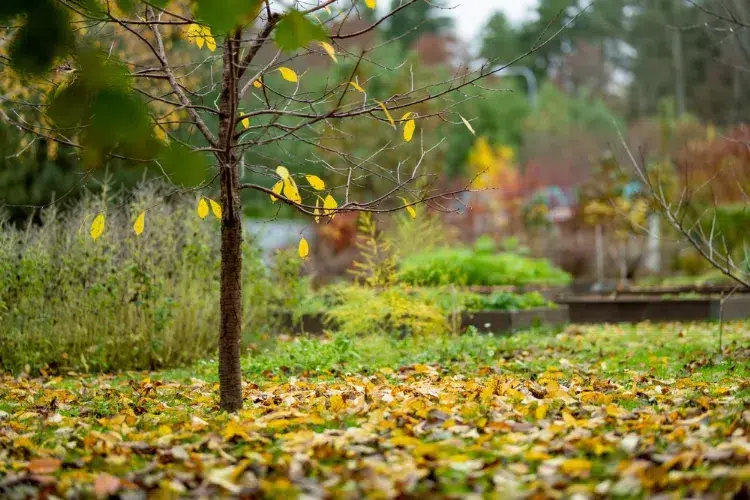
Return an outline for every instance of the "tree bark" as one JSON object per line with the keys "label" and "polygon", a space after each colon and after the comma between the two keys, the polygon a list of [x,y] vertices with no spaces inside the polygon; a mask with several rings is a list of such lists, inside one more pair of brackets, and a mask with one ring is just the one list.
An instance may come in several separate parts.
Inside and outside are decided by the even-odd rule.
{"label": "tree bark", "polygon": [[220,406],[223,410],[235,412],[241,409],[243,403],[240,366],[242,326],[242,242],[243,238],[242,217],[238,163],[232,151],[235,119],[237,111],[237,82],[236,73],[238,52],[235,38],[228,36],[224,46],[224,68],[220,101],[220,112],[219,135],[224,150],[220,156],[220,175],[222,211],[221,230],[221,269],[219,355]]}
{"label": "tree bark", "polygon": [[242,226],[239,179],[236,164],[222,167],[221,179],[223,211],[221,225],[221,270],[219,358],[220,406],[224,410],[234,412],[242,408],[241,369],[240,365],[241,351],[242,319],[243,315],[242,300]]}

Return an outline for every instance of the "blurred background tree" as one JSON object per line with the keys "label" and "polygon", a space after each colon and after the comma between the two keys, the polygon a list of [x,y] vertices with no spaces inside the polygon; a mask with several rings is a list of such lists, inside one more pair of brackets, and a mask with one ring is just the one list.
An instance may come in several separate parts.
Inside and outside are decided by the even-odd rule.
{"label": "blurred background tree", "polygon": [[[538,82],[536,95],[529,95],[528,85],[520,76],[496,76],[451,98],[451,108],[420,127],[413,142],[397,146],[387,161],[397,163],[402,155],[412,159],[422,156],[422,145],[438,145],[430,152],[429,171],[446,186],[459,186],[472,178],[472,152],[484,144],[491,149],[506,147],[514,149],[521,205],[549,223],[564,212],[542,204],[558,203],[571,213],[580,209],[580,188],[595,177],[603,152],[612,151],[620,165],[627,165],[627,157],[618,145],[621,133],[654,177],[669,180],[671,193],[712,178],[712,189],[695,194],[696,214],[714,206],[740,205],[750,162],[741,152],[747,139],[744,122],[750,114],[750,105],[744,97],[750,65],[750,7],[741,0],[605,0],[588,5],[570,0],[539,0],[525,18],[510,20],[504,11],[488,12],[475,40],[456,29],[456,13],[449,2],[419,1],[378,26],[369,36],[341,42],[342,48],[355,56],[367,48],[373,48],[356,68],[352,57],[335,66],[325,54],[307,54],[309,65],[290,67],[310,74],[301,81],[301,93],[321,93],[332,78],[341,79],[352,73],[375,99],[420,87],[430,78],[462,77],[469,68],[505,63],[534,48],[533,52],[520,63],[532,70]],[[69,192],[71,201],[80,195],[85,184],[96,191],[97,181],[108,173],[116,185],[128,190],[148,167],[116,158],[105,159],[98,170],[86,174],[85,161],[68,146],[53,147],[48,141],[25,142],[18,128],[0,123],[0,198],[5,216],[18,224],[35,211],[25,205],[42,205]],[[330,138],[330,146],[351,151],[346,157],[314,150],[303,138],[262,146],[244,154],[243,182],[267,182],[266,173],[257,167],[270,161],[289,162],[291,168],[303,157],[306,170],[334,182],[350,165],[366,162],[365,151],[392,145],[389,126],[355,122]],[[0,19],[12,8],[22,8],[33,26],[43,26],[65,51],[69,36],[57,29],[60,19],[53,0],[31,0],[25,3],[3,2]],[[362,30],[376,20],[376,12],[359,1],[353,15],[343,18],[336,3],[330,13],[319,12],[322,21],[333,19],[346,31]],[[258,219],[299,217],[290,207],[269,206],[264,200],[242,193],[246,216]],[[10,100],[27,98],[28,89],[4,67],[0,82],[1,110]],[[164,132],[190,145],[202,145],[198,135],[168,128]],[[27,61],[27,69],[52,64],[41,49]],[[71,68],[62,65],[50,75],[51,84],[68,77]],[[418,104],[408,110],[425,117],[438,111],[429,105]],[[245,113],[264,107],[263,98],[242,102]],[[380,2],[378,13],[400,8],[402,1]],[[362,195],[380,187],[363,182],[351,185]],[[3,54],[13,50],[9,37],[1,38],[0,49]],[[259,54],[258,59],[267,63],[275,56],[271,50]],[[127,45],[115,43],[113,55],[127,53]],[[542,47],[536,44],[558,30],[560,34]],[[168,44],[187,44],[177,35],[164,40]],[[218,97],[211,89],[202,97],[208,104]],[[208,84],[203,74],[197,71],[195,85]],[[462,125],[465,117],[477,134]],[[190,180],[201,177],[199,165]],[[176,113],[174,122],[185,119]],[[570,215],[569,221],[584,219]]]}

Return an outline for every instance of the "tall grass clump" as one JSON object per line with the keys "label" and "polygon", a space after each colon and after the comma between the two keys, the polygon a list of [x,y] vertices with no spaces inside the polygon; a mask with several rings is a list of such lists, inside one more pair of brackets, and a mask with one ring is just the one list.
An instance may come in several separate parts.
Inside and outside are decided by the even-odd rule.
{"label": "tall grass clump", "polygon": [[[195,197],[167,197],[157,189],[140,189],[135,198],[109,194],[106,186],[101,195],[87,195],[75,205],[62,210],[57,205],[41,213],[41,224],[31,224],[21,229],[3,225],[0,235],[0,369],[13,372],[28,371],[105,371],[131,369],[153,369],[184,364],[215,353],[217,336],[220,262],[219,221],[210,219],[202,220],[195,213]],[[267,294],[272,278],[261,260],[258,250],[246,243],[243,274],[248,288],[245,297],[246,331],[265,323],[274,299],[273,294]],[[95,242],[89,235],[88,228],[93,216],[106,211],[106,230]],[[133,220],[145,209],[146,213],[145,231],[138,237],[132,230]]]}

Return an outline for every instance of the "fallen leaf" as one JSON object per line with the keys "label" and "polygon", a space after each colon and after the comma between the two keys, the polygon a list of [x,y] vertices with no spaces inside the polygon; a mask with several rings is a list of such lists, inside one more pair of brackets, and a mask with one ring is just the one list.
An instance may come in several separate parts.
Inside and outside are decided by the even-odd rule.
{"label": "fallen leaf", "polygon": [[44,475],[48,474],[52,474],[58,471],[62,465],[62,461],[58,459],[54,458],[37,458],[39,459],[34,459],[29,462],[28,469],[30,473]]}

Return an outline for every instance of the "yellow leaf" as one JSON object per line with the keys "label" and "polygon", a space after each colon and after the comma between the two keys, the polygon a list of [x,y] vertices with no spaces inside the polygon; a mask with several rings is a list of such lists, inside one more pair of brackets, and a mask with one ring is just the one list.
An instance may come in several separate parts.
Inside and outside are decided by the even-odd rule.
{"label": "yellow leaf", "polygon": [[543,404],[538,406],[537,407],[535,411],[535,417],[538,421],[539,420],[543,419],[546,415],[548,410],[548,405]]}
{"label": "yellow leaf", "polygon": [[262,78],[258,78],[253,82],[253,86],[258,89],[261,89],[263,85],[262,82]]}
{"label": "yellow leaf", "polygon": [[214,38],[214,37],[209,35],[205,37],[206,45],[208,49],[212,52],[216,51],[217,46],[216,42]]}
{"label": "yellow leaf", "polygon": [[328,194],[324,200],[323,205],[324,211],[324,215],[332,214],[334,210],[338,207],[338,204],[334,198],[329,194]]}
{"label": "yellow leaf", "polygon": [[333,14],[332,13],[331,9],[326,5],[325,7],[324,5],[324,8],[329,15]]}
{"label": "yellow leaf", "polygon": [[209,27],[205,26],[201,27],[201,32],[205,41],[207,47],[211,52],[215,51],[217,46],[214,37],[213,37]]}
{"label": "yellow leaf", "polygon": [[622,417],[627,414],[627,411],[623,408],[613,403],[611,403],[606,406],[605,410],[607,415],[613,417],[618,418]]}
{"label": "yellow leaf", "polygon": [[336,64],[338,60],[336,56],[334,47],[330,44],[326,42],[322,41],[318,42],[321,46]]}
{"label": "yellow leaf", "polygon": [[330,405],[330,411],[337,413],[342,411],[346,409],[346,404],[340,394],[335,394],[330,397],[329,401]]}
{"label": "yellow leaf", "polygon": [[306,178],[311,187],[318,191],[321,191],[325,189],[325,185],[324,181],[317,176],[315,175],[306,175]]}
{"label": "yellow leaf", "polygon": [[408,120],[404,127],[403,135],[406,142],[410,142],[412,140],[413,136],[416,126],[415,120]]}
{"label": "yellow leaf", "polygon": [[309,251],[309,246],[307,240],[303,237],[302,237],[299,243],[298,252],[299,256],[304,259],[308,257]]}
{"label": "yellow leaf", "polygon": [[353,80],[351,82],[350,80],[350,85],[358,91],[362,93],[366,93],[365,92],[364,88],[359,85],[358,83]]}
{"label": "yellow leaf", "polygon": [[366,5],[371,9],[375,9],[376,7],[376,0],[365,0]]}
{"label": "yellow leaf", "polygon": [[186,27],[185,32],[188,38],[189,42],[194,43],[196,42],[196,38],[200,36],[202,31],[200,26],[196,24],[191,24]]}
{"label": "yellow leaf", "polygon": [[418,446],[423,443],[418,439],[414,437],[402,435],[403,436],[396,436],[390,439],[389,442],[392,446],[398,446],[405,447],[414,446]]}
{"label": "yellow leaf", "polygon": [[146,214],[144,210],[137,218],[133,226],[133,229],[136,235],[140,235],[143,232],[145,224],[145,216]]}
{"label": "yellow leaf", "polygon": [[203,33],[203,29],[200,25],[196,24],[190,24],[185,31],[187,36],[190,43],[194,43],[200,48],[202,48],[205,42],[205,39]]}
{"label": "yellow leaf", "polygon": [[278,197],[273,195],[280,195],[282,191],[284,180],[276,182],[272,188],[272,191],[275,194],[270,194],[271,200],[275,203],[278,199]]}
{"label": "yellow leaf", "polygon": [[566,425],[567,426],[571,427],[576,426],[577,422],[575,418],[568,412],[563,410],[562,414],[563,420]]}
{"label": "yellow leaf", "polygon": [[298,204],[302,202],[301,196],[294,181],[291,177],[288,177],[283,180],[283,195],[290,200]]}
{"label": "yellow leaf", "polygon": [[560,470],[564,473],[571,476],[586,476],[589,474],[591,467],[591,463],[589,460],[581,458],[573,458],[565,461],[560,465]]}
{"label": "yellow leaf", "polygon": [[289,177],[290,175],[289,171],[286,167],[282,166],[277,166],[276,171],[277,175],[283,180]]}
{"label": "yellow leaf", "polygon": [[544,461],[548,460],[552,458],[552,456],[544,452],[537,450],[528,450],[524,455],[524,459],[528,461]]}
{"label": "yellow leaf", "polygon": [[209,211],[208,203],[206,202],[205,198],[201,198],[198,204],[197,208],[197,212],[200,218],[204,219],[208,215]]}
{"label": "yellow leaf", "polygon": [[462,120],[464,124],[470,132],[474,135],[476,135],[474,128],[472,126],[463,116],[459,115]]}
{"label": "yellow leaf", "polygon": [[244,128],[247,129],[250,127],[250,119],[247,117],[246,117],[242,119],[241,122]]}
{"label": "yellow leaf", "polygon": [[379,101],[376,101],[378,104],[383,110],[388,120],[395,130],[396,126],[396,125],[394,120],[385,104]]}
{"label": "yellow leaf", "polygon": [[412,219],[416,219],[417,215],[414,206],[410,205],[408,201],[404,198],[400,198],[404,201],[405,208],[411,217]]}
{"label": "yellow leaf", "polygon": [[214,215],[217,219],[221,219],[222,215],[222,209],[220,204],[215,201],[211,199],[209,199],[209,204],[210,202],[211,209]]}
{"label": "yellow leaf", "polygon": [[281,67],[280,66],[279,71],[284,79],[290,82],[294,82],[295,84],[298,80],[298,77],[296,73],[292,69],[285,67]]}
{"label": "yellow leaf", "polygon": [[90,234],[93,240],[98,239],[104,231],[105,225],[105,216],[102,214],[98,214],[92,222],[90,229]]}
{"label": "yellow leaf", "polygon": [[241,438],[242,440],[251,441],[250,437],[247,432],[242,425],[238,422],[234,420],[230,420],[225,428],[222,433],[223,439],[228,442],[236,438]]}
{"label": "yellow leaf", "polygon": [[407,120],[413,113],[414,112],[407,112],[401,117],[400,121],[402,122]]}

